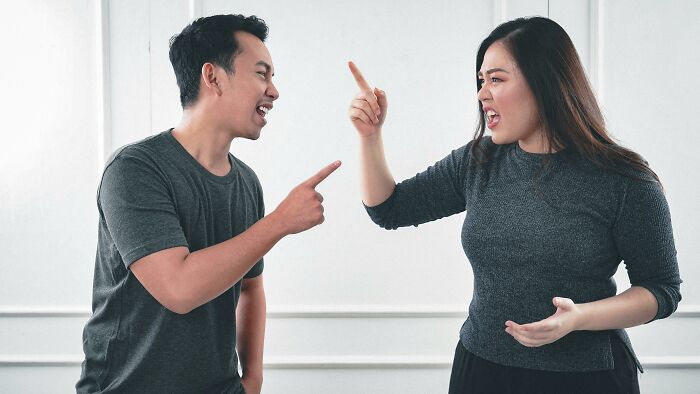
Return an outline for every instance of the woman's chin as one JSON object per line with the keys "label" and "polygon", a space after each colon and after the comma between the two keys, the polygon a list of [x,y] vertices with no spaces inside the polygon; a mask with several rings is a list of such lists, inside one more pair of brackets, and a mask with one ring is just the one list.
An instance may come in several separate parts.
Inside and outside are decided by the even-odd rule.
{"label": "woman's chin", "polygon": [[499,145],[505,144],[509,144],[515,142],[515,140],[511,138],[507,138],[507,137],[498,132],[493,132],[492,130],[491,134],[492,142]]}

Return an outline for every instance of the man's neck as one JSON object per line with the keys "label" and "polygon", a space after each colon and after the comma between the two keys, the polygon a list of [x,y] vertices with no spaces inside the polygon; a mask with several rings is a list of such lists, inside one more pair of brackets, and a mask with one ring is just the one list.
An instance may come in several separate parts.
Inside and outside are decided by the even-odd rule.
{"label": "man's neck", "polygon": [[174,137],[194,159],[210,172],[219,176],[223,176],[229,173],[231,169],[231,165],[228,159],[229,152],[232,139],[231,135],[222,130],[218,129],[194,110],[186,110],[179,124],[174,128],[172,133]]}

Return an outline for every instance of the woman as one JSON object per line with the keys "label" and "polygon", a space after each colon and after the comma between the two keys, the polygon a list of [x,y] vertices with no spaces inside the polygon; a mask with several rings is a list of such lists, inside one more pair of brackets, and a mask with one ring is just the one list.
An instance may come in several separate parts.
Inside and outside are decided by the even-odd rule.
{"label": "woman", "polygon": [[[570,38],[558,24],[544,17],[517,19],[500,25],[482,42],[477,54],[477,92],[480,122],[473,140],[419,174],[396,185],[384,157],[381,132],[387,112],[387,94],[377,88],[371,89],[352,62],[350,67],[362,91],[352,102],[348,112],[361,140],[362,199],[372,220],[387,229],[424,223],[467,210],[461,241],[474,273],[474,291],[467,319],[460,332],[450,382],[450,393],[623,393],[638,392],[637,368],[642,371],[624,329],[669,316],[680,302],[679,277],[669,211],[659,179],[639,155],[615,143],[607,133],[601,113]],[[613,276],[624,259],[632,287],[617,296]],[[491,136],[484,136],[486,126],[491,130]]]}

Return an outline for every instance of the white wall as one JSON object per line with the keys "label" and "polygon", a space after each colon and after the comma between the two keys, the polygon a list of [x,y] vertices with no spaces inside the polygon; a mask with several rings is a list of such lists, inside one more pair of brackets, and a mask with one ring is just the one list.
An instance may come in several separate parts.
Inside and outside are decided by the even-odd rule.
{"label": "white wall", "polygon": [[[70,392],[80,372],[82,327],[89,314],[97,221],[94,196],[103,159],[115,148],[172,126],[179,120],[178,92],[167,56],[169,36],[178,33],[192,17],[231,12],[261,15],[272,28],[268,44],[274,63],[280,96],[259,141],[235,141],[231,150],[256,170],[264,186],[267,209],[272,210],[293,186],[336,158],[345,164],[318,189],[325,195],[326,223],[312,231],[285,239],[268,255],[265,274],[270,314],[267,328],[265,393],[446,393],[452,354],[471,294],[472,275],[458,240],[463,215],[395,232],[382,231],[368,220],[359,199],[356,137],[345,110],[356,89],[344,63],[354,59],[370,81],[388,92],[390,107],[385,133],[388,160],[397,179],[412,176],[470,139],[477,120],[473,76],[476,47],[498,22],[524,15],[548,15],[562,24],[572,37],[600,97],[611,131],[626,145],[643,154],[663,179],[672,213],[685,297],[678,312],[667,320],[628,330],[647,371],[640,379],[644,393],[692,393],[700,384],[700,344],[695,340],[700,314],[700,271],[693,261],[698,258],[698,175],[691,155],[698,142],[697,129],[689,120],[699,102],[700,81],[692,74],[700,67],[699,28],[692,23],[700,16],[700,3],[690,0],[673,2],[580,0],[464,1],[383,1],[327,2],[163,0],[43,1],[11,2],[10,15],[0,27],[4,59],[0,64],[0,78],[7,94],[2,97],[3,141],[10,144],[0,157],[0,251],[0,392]],[[628,285],[623,268],[616,277],[621,291]]]}

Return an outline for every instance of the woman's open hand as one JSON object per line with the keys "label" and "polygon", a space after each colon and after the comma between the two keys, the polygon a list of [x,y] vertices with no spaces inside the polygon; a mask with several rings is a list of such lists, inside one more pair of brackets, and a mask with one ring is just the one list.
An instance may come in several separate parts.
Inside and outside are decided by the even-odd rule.
{"label": "woman's open hand", "polygon": [[540,321],[527,324],[518,324],[510,320],[505,322],[506,327],[505,331],[523,345],[529,347],[537,347],[555,342],[569,333],[577,329],[578,322],[582,315],[580,308],[569,298],[554,297],[553,304],[558,308],[552,316]]}

